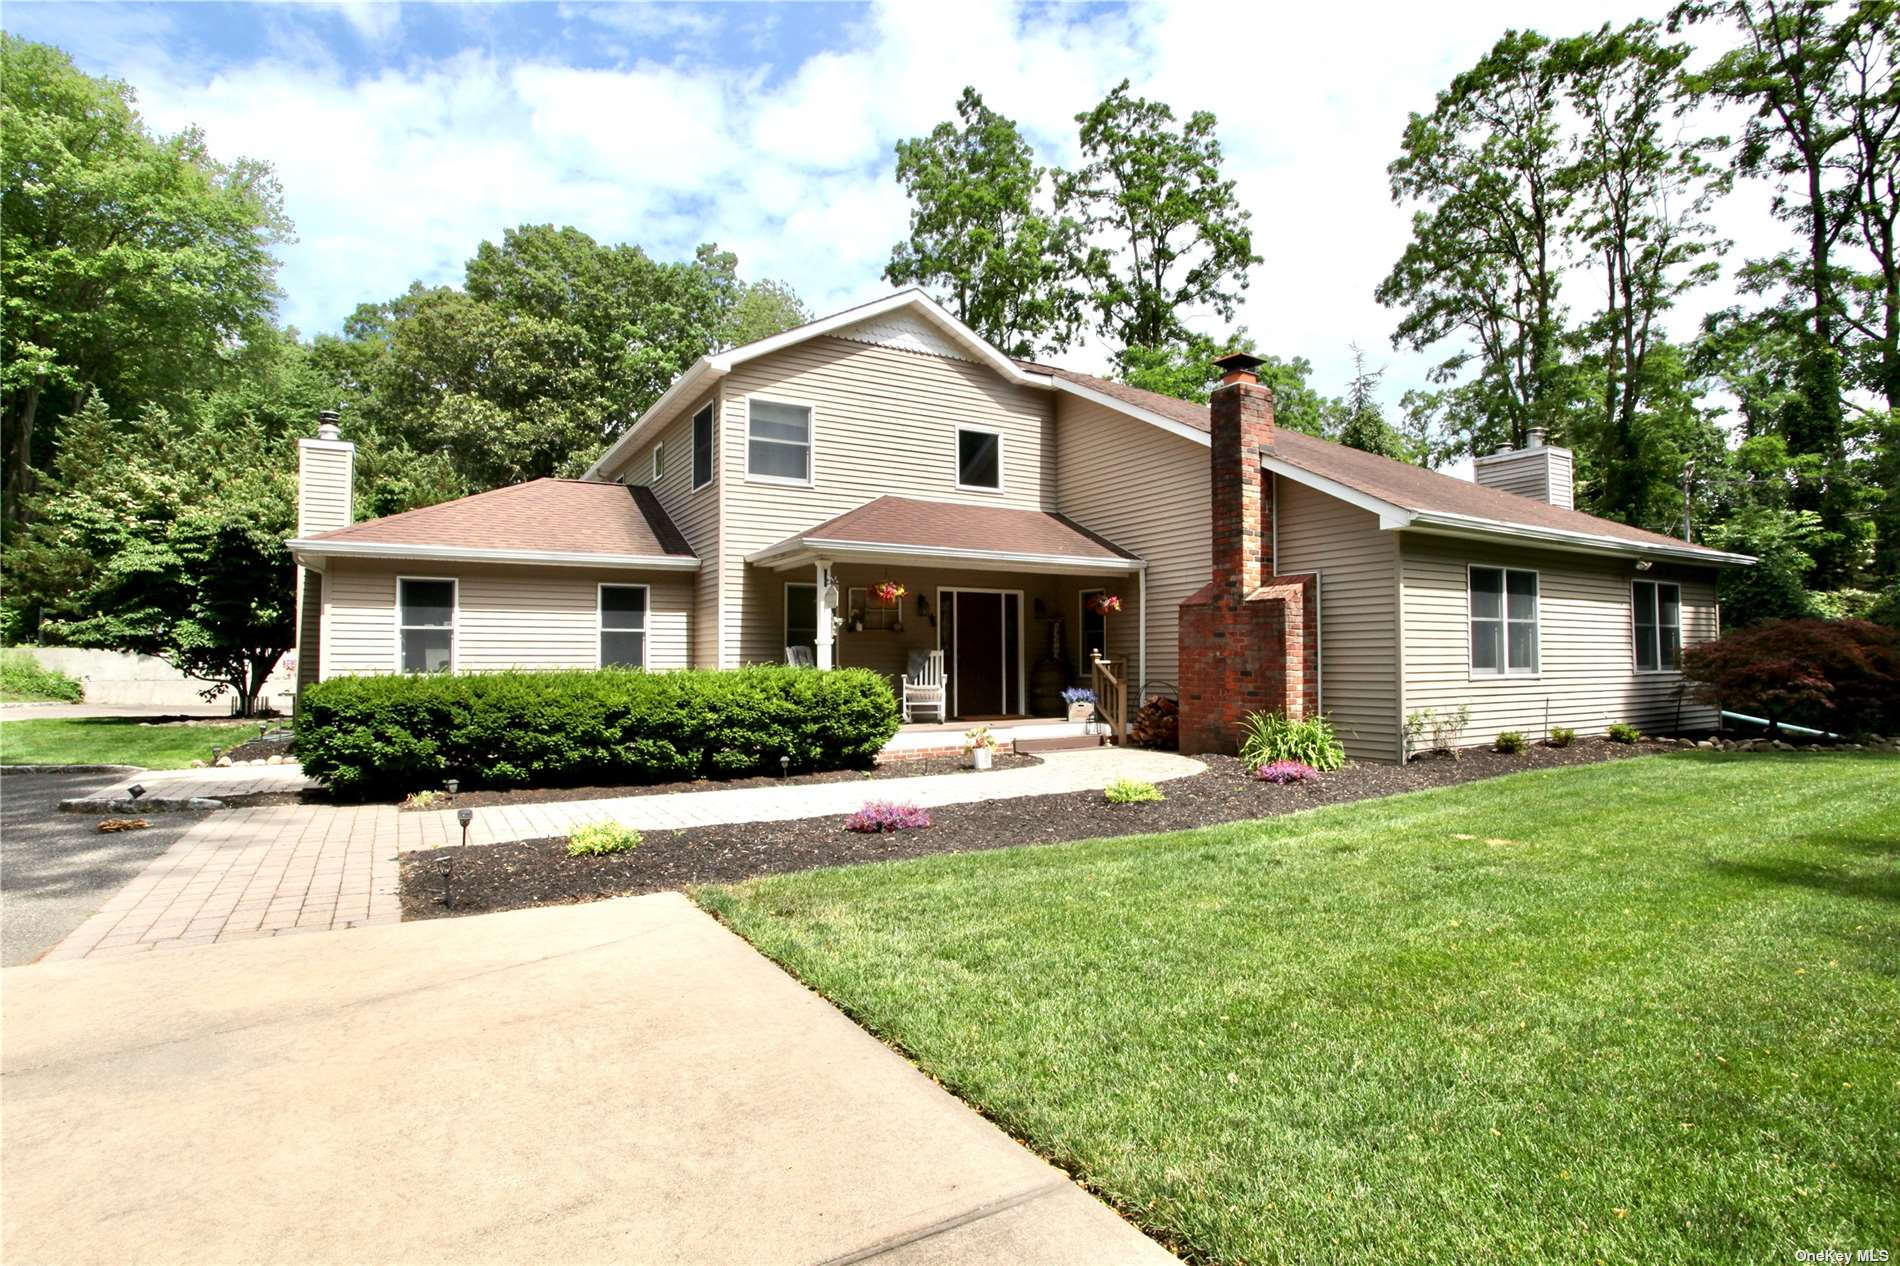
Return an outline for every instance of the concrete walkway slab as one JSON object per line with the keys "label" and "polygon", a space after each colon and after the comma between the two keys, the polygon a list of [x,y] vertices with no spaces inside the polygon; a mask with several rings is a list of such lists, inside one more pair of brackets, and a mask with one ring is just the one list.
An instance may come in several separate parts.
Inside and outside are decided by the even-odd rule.
{"label": "concrete walkway slab", "polygon": [[[872,800],[905,802],[930,807],[1101,789],[1120,777],[1159,783],[1204,772],[1203,762],[1172,753],[1129,748],[1098,748],[1045,754],[1040,765],[976,774],[957,774],[646,795],[611,799],[490,807],[475,810],[467,843],[481,845],[568,834],[577,825],[609,819],[645,831],[847,815]],[[402,852],[461,844],[461,831],[454,809],[400,814],[399,847]]]}
{"label": "concrete walkway slab", "polygon": [[901,1262],[1145,1263],[1174,1259],[675,894],[369,929],[347,936],[263,940],[106,962],[44,964],[6,970],[0,1064],[6,1103],[0,1245],[7,1262]]}

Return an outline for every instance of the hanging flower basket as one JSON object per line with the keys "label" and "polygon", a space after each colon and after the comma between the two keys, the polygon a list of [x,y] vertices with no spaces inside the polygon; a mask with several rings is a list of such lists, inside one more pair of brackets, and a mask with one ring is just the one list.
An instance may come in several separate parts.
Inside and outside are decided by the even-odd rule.
{"label": "hanging flower basket", "polygon": [[1122,601],[1119,596],[1111,594],[1098,594],[1089,600],[1090,609],[1098,614],[1107,615],[1120,613],[1122,609]]}
{"label": "hanging flower basket", "polygon": [[883,606],[894,606],[908,593],[903,583],[887,580],[872,586],[872,593]]}

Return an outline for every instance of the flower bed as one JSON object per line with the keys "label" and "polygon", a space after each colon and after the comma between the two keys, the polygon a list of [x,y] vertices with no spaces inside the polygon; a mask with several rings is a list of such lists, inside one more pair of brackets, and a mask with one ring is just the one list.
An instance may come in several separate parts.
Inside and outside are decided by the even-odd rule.
{"label": "flower bed", "polygon": [[[1404,765],[1351,765],[1305,784],[1281,785],[1256,780],[1253,770],[1231,757],[1206,757],[1208,772],[1161,784],[1165,801],[1111,805],[1099,790],[998,800],[932,809],[930,829],[871,834],[847,831],[842,816],[683,830],[648,830],[638,852],[607,858],[568,858],[563,838],[406,854],[401,865],[404,918],[411,919],[615,897],[822,867],[957,852],[1165,831],[1268,817],[1314,807],[1478,780],[1531,769],[1591,763],[1675,750],[1674,743],[1615,744],[1589,738],[1562,749],[1540,747],[1515,755],[1468,749],[1459,759],[1427,758]],[[452,853],[454,907],[443,905],[443,865]]]}

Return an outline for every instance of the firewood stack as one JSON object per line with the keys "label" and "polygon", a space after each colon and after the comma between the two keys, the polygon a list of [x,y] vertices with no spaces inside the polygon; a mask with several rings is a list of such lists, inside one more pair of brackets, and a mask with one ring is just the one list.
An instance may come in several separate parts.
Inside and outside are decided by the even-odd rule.
{"label": "firewood stack", "polygon": [[1130,742],[1141,747],[1172,749],[1178,748],[1179,703],[1173,698],[1158,694],[1148,695],[1130,726],[1129,735]]}

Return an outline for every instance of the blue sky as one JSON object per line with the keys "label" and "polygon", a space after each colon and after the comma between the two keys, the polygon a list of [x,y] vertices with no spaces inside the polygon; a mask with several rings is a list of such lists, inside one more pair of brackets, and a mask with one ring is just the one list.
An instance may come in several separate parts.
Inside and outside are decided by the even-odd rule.
{"label": "blue sky", "polygon": [[[571,223],[604,240],[637,242],[658,256],[682,257],[703,240],[737,251],[744,275],[788,280],[821,314],[885,291],[879,272],[906,227],[907,206],[892,177],[892,146],[948,117],[966,82],[1023,125],[1045,163],[1075,160],[1073,119],[1122,78],[1181,112],[1212,109],[1262,257],[1240,317],[1269,352],[1312,359],[1321,391],[1342,392],[1356,341],[1387,371],[1384,395],[1392,405],[1435,358],[1389,347],[1395,319],[1371,294],[1404,245],[1409,213],[1390,204],[1384,175],[1406,117],[1513,24],[1569,35],[1585,22],[1630,20],[1652,6],[1607,0],[1584,15],[1564,0],[1470,0],[1457,4],[1286,6],[1251,37],[1236,37],[1232,5],[802,4],[81,4],[14,1],[3,10],[7,30],[64,47],[85,70],[130,81],[150,122],[162,132],[200,125],[216,153],[273,162],[299,239],[283,248],[283,317],[308,333],[334,329],[356,304],[396,295],[412,281],[454,282],[478,243],[519,222]],[[1719,215],[1743,253],[1778,248],[1761,185],[1744,186]],[[1081,347],[1067,361],[1097,369],[1101,349]],[[1678,319],[1683,333],[1726,288]],[[1189,317],[1212,334],[1225,328],[1211,312]]]}

